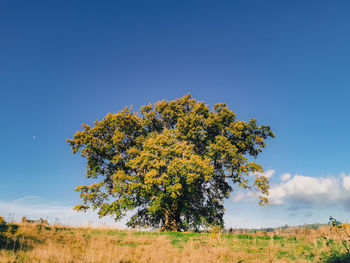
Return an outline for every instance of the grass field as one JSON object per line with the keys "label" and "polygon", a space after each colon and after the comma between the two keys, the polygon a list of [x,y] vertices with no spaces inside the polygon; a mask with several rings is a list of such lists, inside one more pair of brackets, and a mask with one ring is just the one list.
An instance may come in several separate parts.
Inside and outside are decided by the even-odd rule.
{"label": "grass field", "polygon": [[340,255],[346,252],[345,247],[339,242],[343,239],[339,234],[333,233],[326,227],[317,230],[301,231],[290,233],[271,234],[269,235],[249,233],[242,234],[234,233],[230,234],[218,233],[166,233],[119,230],[104,228],[73,227],[25,224],[19,224],[17,231],[13,233],[8,232],[1,242],[0,257],[0,262],[104,262],[198,262],[291,262],[350,262],[345,259],[341,261],[340,256],[331,260],[329,256],[336,253]]}

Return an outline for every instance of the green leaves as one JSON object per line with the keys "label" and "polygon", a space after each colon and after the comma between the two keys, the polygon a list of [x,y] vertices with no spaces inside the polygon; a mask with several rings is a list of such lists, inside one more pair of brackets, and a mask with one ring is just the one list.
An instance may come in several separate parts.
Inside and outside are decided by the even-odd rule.
{"label": "green leaves", "polygon": [[76,210],[97,209],[100,216],[113,215],[118,220],[129,210],[136,212],[128,224],[132,226],[162,226],[162,229],[175,230],[197,228],[201,225],[222,225],[224,212],[223,201],[232,190],[233,184],[259,192],[262,196],[261,202],[266,204],[269,184],[266,177],[257,175],[253,184],[248,179],[250,174],[263,171],[255,162],[248,162],[248,155],[256,157],[265,146],[265,139],[275,137],[268,126],[258,126],[255,119],[246,122],[237,120],[234,112],[230,111],[226,104],[215,104],[212,111],[202,102],[198,102],[188,95],[172,101],[164,101],[141,107],[141,115],[132,112],[128,107],[115,114],[108,114],[103,120],[95,122],[93,127],[83,124],[83,131],[78,131],[72,139],[66,140],[72,148],[73,153],[80,151],[82,156],[87,159],[87,170],[86,177],[95,180],[95,184],[79,186],[76,190],[81,193],[83,204],[76,206]]}

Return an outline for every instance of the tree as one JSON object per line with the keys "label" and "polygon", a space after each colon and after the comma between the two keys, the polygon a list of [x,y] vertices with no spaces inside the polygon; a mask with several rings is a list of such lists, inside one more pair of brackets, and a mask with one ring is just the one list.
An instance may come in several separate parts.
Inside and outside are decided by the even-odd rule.
{"label": "tree", "polygon": [[130,227],[157,227],[164,231],[197,230],[199,226],[223,225],[224,208],[223,203],[233,190],[233,185],[249,189],[260,194],[260,204],[266,204],[269,186],[268,179],[262,175],[262,166],[247,159],[251,157],[256,158],[265,146],[265,139],[274,136],[269,126],[258,126],[256,120],[252,119],[248,122],[236,120],[236,114],[228,108],[226,104],[218,103],[211,109],[204,103],[187,96],[171,101],[163,101],[141,107],[140,114],[133,112],[131,108],[126,108],[115,114],[108,113],[103,120],[95,122],[93,128],[83,123],[83,130],[76,132],[73,138],[67,140],[74,153],[81,152],[82,157],[87,158],[87,170],[86,177],[95,179],[95,183],[76,187],[83,201],[83,205],[76,205],[75,210],[83,211],[90,209],[97,210],[100,217],[111,215],[117,220],[125,216],[128,211],[134,213],[126,225]]}

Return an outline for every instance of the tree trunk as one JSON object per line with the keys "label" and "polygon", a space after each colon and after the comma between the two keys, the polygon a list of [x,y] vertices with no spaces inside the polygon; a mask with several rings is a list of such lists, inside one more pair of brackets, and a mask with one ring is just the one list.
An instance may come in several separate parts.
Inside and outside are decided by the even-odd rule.
{"label": "tree trunk", "polygon": [[178,220],[176,220],[176,211],[169,211],[169,210],[165,212],[165,218],[164,223],[161,228],[160,231],[165,232],[178,232],[180,231],[179,224]]}

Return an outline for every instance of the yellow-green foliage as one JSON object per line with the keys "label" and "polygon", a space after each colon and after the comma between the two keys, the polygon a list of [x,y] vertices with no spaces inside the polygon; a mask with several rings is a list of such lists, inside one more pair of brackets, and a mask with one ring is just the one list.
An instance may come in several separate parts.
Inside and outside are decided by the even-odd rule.
{"label": "yellow-green foliage", "polygon": [[[87,159],[87,178],[96,179],[94,184],[78,186],[76,190],[80,192],[84,203],[76,206],[76,210],[97,209],[100,216],[111,215],[120,220],[128,211],[136,211],[128,223],[129,226],[160,227],[164,230],[179,230],[196,229],[201,226],[216,225],[223,225],[224,199],[229,197],[233,184],[256,191],[260,194],[261,204],[266,204],[269,185],[267,178],[261,175],[262,169],[258,163],[248,161],[249,156],[256,157],[265,145],[264,140],[274,136],[268,126],[258,126],[254,118],[248,122],[236,120],[236,115],[225,104],[219,103],[211,109],[205,103],[195,100],[188,95],[172,101],[162,101],[142,107],[140,114],[132,112],[130,107],[115,114],[108,114],[103,120],[95,122],[93,127],[83,124],[83,131],[77,131],[73,138],[68,140],[74,153],[80,151],[82,156]],[[251,182],[248,178],[255,178]]]}

